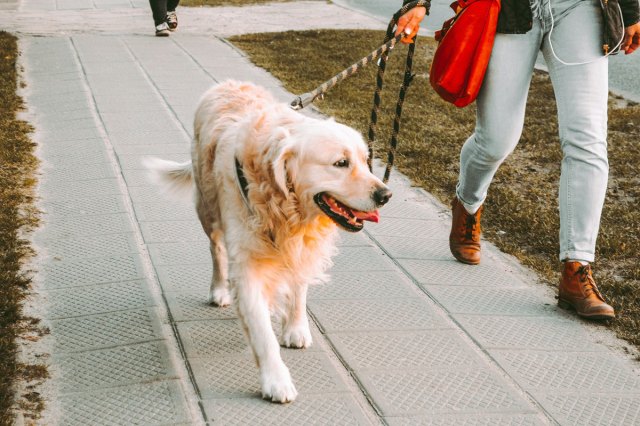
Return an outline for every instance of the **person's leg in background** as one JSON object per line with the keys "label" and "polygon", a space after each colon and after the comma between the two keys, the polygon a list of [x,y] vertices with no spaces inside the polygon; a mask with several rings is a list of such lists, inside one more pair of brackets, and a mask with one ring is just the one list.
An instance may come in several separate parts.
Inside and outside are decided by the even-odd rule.
{"label": "person's leg in background", "polygon": [[453,218],[450,239],[450,250],[458,261],[469,264],[478,264],[480,260],[480,216],[487,191],[495,173],[500,165],[513,150],[520,139],[524,121],[526,102],[535,62],[540,48],[542,37],[542,28],[538,20],[534,20],[533,28],[525,34],[496,34],[490,62],[477,101],[477,115],[475,133],[464,143],[460,157],[460,173],[452,208]]}
{"label": "person's leg in background", "polygon": [[171,31],[176,31],[178,26],[178,20],[176,12],[176,9],[179,3],[179,0],[167,0],[167,23]]}
{"label": "person's leg in background", "polygon": [[167,0],[149,0],[150,5],[152,12],[154,23],[156,36],[166,36],[170,35],[170,29],[167,23]]}
{"label": "person's leg in background", "polygon": [[[559,291],[559,302],[562,306],[575,309],[579,315],[594,319],[606,319],[615,317],[613,308],[606,303],[595,285],[589,264],[594,260],[597,235],[606,192],[608,175],[607,141],[608,63],[602,50],[602,17],[599,3],[595,1],[558,0],[553,2],[555,19],[550,44],[547,32],[542,48],[554,88],[558,110],[559,134],[563,155],[559,194],[560,216],[560,259],[563,263],[563,271]],[[563,5],[569,8],[562,11]]]}

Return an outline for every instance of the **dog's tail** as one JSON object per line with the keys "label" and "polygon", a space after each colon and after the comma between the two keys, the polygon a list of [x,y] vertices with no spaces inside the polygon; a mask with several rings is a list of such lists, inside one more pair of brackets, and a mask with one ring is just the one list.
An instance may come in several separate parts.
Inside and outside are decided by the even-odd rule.
{"label": "dog's tail", "polygon": [[181,163],[155,158],[145,158],[142,163],[148,170],[150,180],[155,184],[161,185],[164,190],[171,194],[184,196],[192,193],[194,181],[193,176],[193,170],[191,161]]}

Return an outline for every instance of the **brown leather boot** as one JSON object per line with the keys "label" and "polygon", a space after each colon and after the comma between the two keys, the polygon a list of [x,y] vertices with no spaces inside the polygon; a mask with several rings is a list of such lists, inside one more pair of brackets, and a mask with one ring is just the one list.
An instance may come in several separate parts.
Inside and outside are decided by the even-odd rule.
{"label": "brown leather boot", "polygon": [[483,207],[481,206],[475,214],[469,214],[455,196],[452,202],[452,226],[449,240],[451,252],[456,259],[462,263],[475,265],[480,263],[480,239],[481,233],[480,220]]}
{"label": "brown leather boot", "polygon": [[597,287],[593,277],[590,265],[582,265],[578,262],[572,262],[566,261],[564,265],[560,282],[559,291],[558,305],[565,309],[574,309],[579,316],[591,319],[611,319],[615,317],[614,309],[604,301],[604,299]]}

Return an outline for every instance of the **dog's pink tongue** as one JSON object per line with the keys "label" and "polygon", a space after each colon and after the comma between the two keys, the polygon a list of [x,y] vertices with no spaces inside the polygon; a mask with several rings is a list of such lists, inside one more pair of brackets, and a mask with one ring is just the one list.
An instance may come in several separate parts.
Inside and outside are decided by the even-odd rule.
{"label": "dog's pink tongue", "polygon": [[370,221],[377,223],[379,222],[379,212],[376,210],[369,212],[358,211],[354,210],[353,213],[356,218],[361,220]]}

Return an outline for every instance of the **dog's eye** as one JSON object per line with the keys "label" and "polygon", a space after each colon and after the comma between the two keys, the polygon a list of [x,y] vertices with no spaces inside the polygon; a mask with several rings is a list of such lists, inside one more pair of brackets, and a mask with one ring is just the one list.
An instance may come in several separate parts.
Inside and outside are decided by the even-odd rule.
{"label": "dog's eye", "polygon": [[342,159],[334,163],[334,166],[342,168],[349,167],[349,160],[345,158],[346,159]]}

